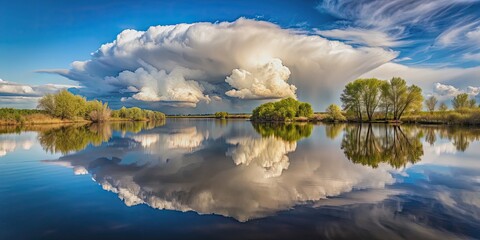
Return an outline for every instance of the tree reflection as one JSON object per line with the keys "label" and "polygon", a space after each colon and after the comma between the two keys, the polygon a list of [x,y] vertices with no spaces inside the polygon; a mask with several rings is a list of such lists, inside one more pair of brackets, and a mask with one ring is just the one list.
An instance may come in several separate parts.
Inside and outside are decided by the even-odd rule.
{"label": "tree reflection", "polygon": [[326,126],[325,124],[325,128],[326,136],[330,139],[335,139],[343,130],[345,128],[345,124],[327,124]]}
{"label": "tree reflection", "polygon": [[38,139],[44,150],[54,153],[60,152],[60,153],[64,154],[75,151],[79,151],[85,148],[90,144],[97,146],[104,142],[109,140],[111,136],[111,130],[107,125],[91,124],[93,125],[73,126],[66,126],[45,131],[39,133]]}
{"label": "tree reflection", "polygon": [[351,125],[346,127],[341,146],[346,157],[353,162],[371,166],[375,168],[381,163],[385,162],[396,168],[400,168],[408,163],[414,163],[420,160],[423,153],[423,146],[421,142],[422,132],[417,130],[416,128],[384,125],[373,127],[370,123],[369,125]]}
{"label": "tree reflection", "polygon": [[437,134],[440,139],[448,139],[455,147],[457,151],[466,151],[469,146],[471,142],[480,140],[480,129],[478,128],[455,127],[449,126],[448,127],[442,126],[437,126],[433,127],[432,126],[422,129],[426,132],[425,140],[432,145],[437,141]]}
{"label": "tree reflection", "polygon": [[307,138],[312,134],[313,125],[308,123],[291,123],[287,124],[283,123],[252,123],[253,127],[258,133],[264,137],[274,136],[289,142],[295,142],[303,138]]}
{"label": "tree reflection", "polygon": [[437,139],[436,137],[435,130],[432,128],[426,128],[425,131],[425,141],[431,145],[429,146],[433,146]]}
{"label": "tree reflection", "polygon": [[102,123],[97,123],[86,125],[67,125],[49,129],[44,131],[40,131],[38,136],[39,142],[46,151],[53,153],[59,153],[66,154],[72,152],[83,150],[89,145],[100,146],[103,142],[107,142],[112,136],[112,131],[120,131],[123,135],[127,132],[137,133],[144,129],[150,129],[159,126],[164,125],[164,121],[162,122],[148,121],[150,122],[124,122]]}

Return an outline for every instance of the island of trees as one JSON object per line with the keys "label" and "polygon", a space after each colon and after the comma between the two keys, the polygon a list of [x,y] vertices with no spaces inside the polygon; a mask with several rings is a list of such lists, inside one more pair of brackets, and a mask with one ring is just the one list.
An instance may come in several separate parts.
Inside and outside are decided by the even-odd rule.
{"label": "island of trees", "polygon": [[38,109],[34,110],[20,109],[4,108],[0,109],[0,124],[6,125],[27,124],[59,123],[80,122],[93,122],[116,121],[152,121],[165,119],[165,115],[160,112],[142,109],[137,107],[127,108],[123,107],[117,110],[111,110],[106,103],[97,100],[87,101],[84,97],[73,94],[66,90],[62,90],[54,94],[48,94],[42,97],[38,103]]}
{"label": "island of trees", "polygon": [[276,102],[271,102],[263,104],[254,109],[251,117],[252,121],[261,122],[281,122],[307,119],[309,117],[313,114],[313,110],[310,104],[308,103],[298,101],[292,98],[287,98]]}

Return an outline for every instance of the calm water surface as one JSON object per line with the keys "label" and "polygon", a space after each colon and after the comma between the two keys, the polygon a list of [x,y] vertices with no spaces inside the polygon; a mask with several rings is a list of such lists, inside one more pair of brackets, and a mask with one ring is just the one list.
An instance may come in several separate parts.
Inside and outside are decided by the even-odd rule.
{"label": "calm water surface", "polygon": [[170,119],[165,123],[119,123],[99,125],[64,126],[44,126],[32,128],[0,128],[0,239],[177,239],[194,238],[223,239],[457,239],[480,239],[480,129],[431,126],[342,125],[312,125],[308,124],[274,125],[269,124],[257,125],[242,120],[226,121],[207,119]]}

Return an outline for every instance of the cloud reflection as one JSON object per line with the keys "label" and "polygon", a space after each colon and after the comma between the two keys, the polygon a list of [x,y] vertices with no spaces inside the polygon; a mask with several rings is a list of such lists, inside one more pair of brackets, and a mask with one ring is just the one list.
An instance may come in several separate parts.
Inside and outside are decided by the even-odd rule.
{"label": "cloud reflection", "polygon": [[304,127],[284,127],[279,138],[274,133],[260,136],[249,127],[240,132],[234,127],[225,129],[222,135],[215,134],[215,138],[210,137],[208,127],[202,126],[191,127],[172,124],[167,128],[157,128],[124,138],[112,138],[108,143],[73,154],[64,156],[52,163],[67,165],[75,169],[80,169],[79,173],[89,172],[95,181],[102,185],[103,189],[116,193],[128,206],[146,204],[154,208],[184,211],[194,211],[201,214],[215,214],[232,217],[240,221],[264,217],[300,204],[324,199],[357,189],[380,188],[393,183],[394,179],[389,171],[390,167],[382,165],[375,169],[353,163],[344,158],[342,152],[319,148],[308,144],[299,146],[296,141],[286,141],[284,136],[299,135],[284,131],[304,131]]}

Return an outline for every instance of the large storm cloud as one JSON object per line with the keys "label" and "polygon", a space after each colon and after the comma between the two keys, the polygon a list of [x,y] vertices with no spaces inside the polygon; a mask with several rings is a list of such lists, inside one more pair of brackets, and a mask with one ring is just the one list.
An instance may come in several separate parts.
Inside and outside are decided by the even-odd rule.
{"label": "large storm cloud", "polygon": [[80,83],[84,88],[80,91],[87,96],[107,99],[115,104],[144,104],[161,108],[163,106],[197,107],[197,111],[230,107],[234,104],[237,111],[250,111],[252,106],[259,103],[246,100],[277,99],[287,97],[297,97],[301,100],[312,102],[317,109],[324,109],[320,102],[330,102],[337,97],[336,92],[332,93],[332,89],[339,90],[343,84],[391,60],[397,56],[396,52],[375,47],[355,47],[336,41],[331,41],[316,35],[284,28],[272,23],[241,18],[233,22],[180,24],[167,26],[152,26],[145,31],[129,30],[122,31],[113,42],[104,44],[93,54],[90,60],[73,62],[71,69],[51,70],[46,72],[59,74]]}

